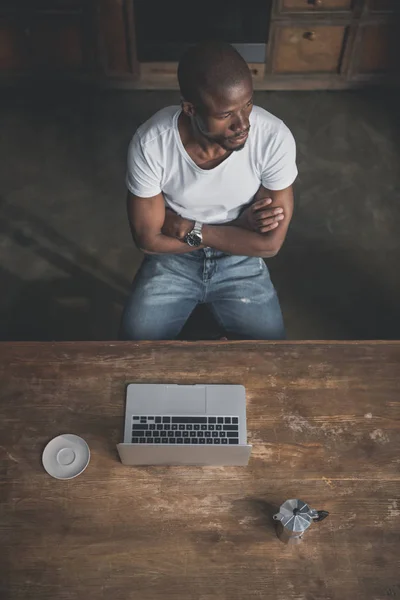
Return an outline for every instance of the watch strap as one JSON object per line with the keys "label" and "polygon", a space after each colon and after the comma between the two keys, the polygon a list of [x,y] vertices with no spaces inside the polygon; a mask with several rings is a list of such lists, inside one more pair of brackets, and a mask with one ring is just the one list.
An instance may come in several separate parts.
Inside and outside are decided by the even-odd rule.
{"label": "watch strap", "polygon": [[203,224],[201,222],[197,221],[195,221],[195,224],[193,229],[192,232],[196,234],[201,235],[202,231]]}

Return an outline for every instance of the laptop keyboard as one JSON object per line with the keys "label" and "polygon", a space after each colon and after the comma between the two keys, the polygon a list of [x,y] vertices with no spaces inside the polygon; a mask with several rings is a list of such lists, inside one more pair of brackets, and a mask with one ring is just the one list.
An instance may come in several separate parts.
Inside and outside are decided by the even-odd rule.
{"label": "laptop keyboard", "polygon": [[132,444],[177,444],[208,445],[228,445],[239,444],[239,418],[234,416],[204,416],[200,417],[192,416],[132,416]]}

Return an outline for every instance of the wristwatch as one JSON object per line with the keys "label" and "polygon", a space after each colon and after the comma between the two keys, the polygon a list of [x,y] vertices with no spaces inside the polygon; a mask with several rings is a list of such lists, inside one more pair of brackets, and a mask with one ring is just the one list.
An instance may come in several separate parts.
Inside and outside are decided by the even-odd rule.
{"label": "wristwatch", "polygon": [[196,221],[193,229],[187,234],[184,236],[183,241],[191,247],[197,247],[201,245],[203,240],[202,235],[202,228],[203,224],[200,222]]}

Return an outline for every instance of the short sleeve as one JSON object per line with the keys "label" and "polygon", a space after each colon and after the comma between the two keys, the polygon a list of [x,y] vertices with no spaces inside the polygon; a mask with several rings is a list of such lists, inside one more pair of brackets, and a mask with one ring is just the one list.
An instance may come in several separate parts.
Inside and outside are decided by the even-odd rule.
{"label": "short sleeve", "polygon": [[138,134],[136,132],[130,143],[128,151],[126,179],[126,186],[131,193],[140,197],[148,198],[156,195],[161,192],[161,177],[159,177],[150,159],[143,150]]}
{"label": "short sleeve", "polygon": [[292,185],[296,178],[298,173],[296,163],[296,146],[294,138],[292,134],[285,124],[281,123],[280,127],[272,143],[266,152],[265,152],[261,178],[262,184],[265,188],[272,190],[282,190]]}

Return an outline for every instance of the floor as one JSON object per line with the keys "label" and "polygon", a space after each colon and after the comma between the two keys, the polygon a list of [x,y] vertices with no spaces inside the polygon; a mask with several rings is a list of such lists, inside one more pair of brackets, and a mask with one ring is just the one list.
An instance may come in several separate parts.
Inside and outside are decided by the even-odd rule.
{"label": "floor", "polygon": [[[33,91],[1,90],[0,105],[0,340],[116,339],[121,310],[133,276],[142,258],[134,247],[126,220],[124,177],[126,149],[135,128],[159,108],[180,102],[177,92]],[[296,185],[296,210],[285,246],[268,265],[279,293],[289,339],[400,339],[400,151],[399,92],[370,90],[359,92],[257,92],[255,102],[282,118],[292,130],[298,145],[299,178]]]}

